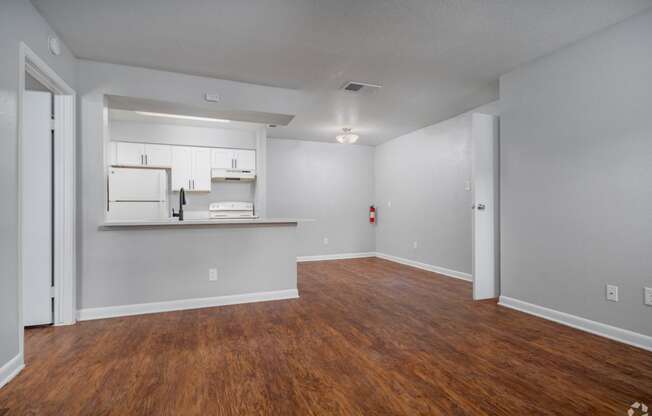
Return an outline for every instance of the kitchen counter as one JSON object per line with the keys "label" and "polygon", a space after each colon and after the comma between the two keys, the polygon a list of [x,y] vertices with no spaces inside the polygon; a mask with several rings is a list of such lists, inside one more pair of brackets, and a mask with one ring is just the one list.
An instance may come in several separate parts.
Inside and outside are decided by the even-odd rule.
{"label": "kitchen counter", "polygon": [[100,229],[108,229],[116,227],[144,227],[161,226],[165,227],[176,226],[195,226],[246,225],[292,225],[296,226],[300,220],[296,219],[270,218],[212,219],[207,219],[203,218],[197,219],[187,219],[180,221],[176,218],[171,219],[149,220],[134,220],[112,221],[106,221],[100,225]]}
{"label": "kitchen counter", "polygon": [[109,221],[99,223],[93,241],[83,246],[95,266],[83,262],[81,266],[86,278],[81,288],[83,301],[78,307],[81,320],[134,314],[217,306],[231,304],[297,298],[297,258],[299,245],[298,224],[301,220],[280,218],[212,219],[194,217],[181,222],[177,219]]}

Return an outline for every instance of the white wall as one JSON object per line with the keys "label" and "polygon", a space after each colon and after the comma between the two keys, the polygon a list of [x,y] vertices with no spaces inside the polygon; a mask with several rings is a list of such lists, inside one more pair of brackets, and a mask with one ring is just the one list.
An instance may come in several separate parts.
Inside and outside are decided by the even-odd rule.
{"label": "white wall", "polygon": [[376,250],[381,253],[465,273],[471,273],[472,234],[472,192],[464,190],[466,182],[471,180],[471,139],[470,135],[471,113],[475,111],[497,115],[497,103],[492,103],[456,117],[402,136],[376,147],[375,161],[376,199],[378,206],[378,222],[376,236]]}
{"label": "white wall", "polygon": [[[500,83],[501,109],[501,180],[502,294],[538,305],[652,336],[652,307],[643,306],[643,286],[652,287],[652,55],[652,11],[633,18],[503,76]],[[620,286],[620,303],[605,301],[605,286],[608,282]]]}
{"label": "white wall", "polygon": [[0,5],[0,138],[0,193],[3,197],[2,214],[0,218],[0,301],[0,368],[19,353],[19,339],[18,308],[18,261],[17,244],[18,234],[17,221],[17,142],[18,136],[17,127],[18,67],[19,43],[23,41],[70,85],[74,87],[75,75],[75,65],[74,58],[65,45],[62,44],[62,54],[56,57],[49,54],[47,46],[49,36],[55,34],[46,22],[36,11],[28,0],[3,0]]}
{"label": "white wall", "polygon": [[[368,223],[368,210],[374,199],[373,147],[342,144],[278,139],[269,139],[268,144],[268,188],[267,193],[268,215],[274,217],[307,218],[315,221],[300,222],[298,230],[300,256],[370,252],[375,251],[374,226]],[[329,241],[327,245],[322,241],[326,237]]]}

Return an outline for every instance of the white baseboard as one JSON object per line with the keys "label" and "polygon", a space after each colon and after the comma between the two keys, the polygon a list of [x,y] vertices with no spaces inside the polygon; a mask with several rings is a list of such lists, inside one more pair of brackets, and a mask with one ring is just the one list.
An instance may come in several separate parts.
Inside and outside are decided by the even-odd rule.
{"label": "white baseboard", "polygon": [[11,381],[15,377],[16,377],[25,366],[22,354],[18,354],[0,368],[0,388],[1,388]]}
{"label": "white baseboard", "polygon": [[188,299],[159,302],[134,304],[95,308],[90,308],[78,310],[77,317],[79,321],[110,318],[115,317],[146,314],[211,307],[229,305],[299,298],[298,289],[283,290],[213,297]]}
{"label": "white baseboard", "polygon": [[505,296],[500,296],[499,301],[499,305],[533,315],[568,326],[587,332],[647,350],[652,352],[652,337],[642,334],[573,315]]}
{"label": "white baseboard", "polygon": [[377,252],[376,257],[387,260],[406,265],[425,270],[437,273],[443,275],[467,281],[472,281],[472,275],[468,273],[462,272],[441,267],[427,264],[416,261]]}
{"label": "white baseboard", "polygon": [[350,259],[359,258],[376,257],[376,252],[359,252],[357,253],[347,253],[324,255],[302,256],[297,257],[297,262],[323,261],[326,260]]}

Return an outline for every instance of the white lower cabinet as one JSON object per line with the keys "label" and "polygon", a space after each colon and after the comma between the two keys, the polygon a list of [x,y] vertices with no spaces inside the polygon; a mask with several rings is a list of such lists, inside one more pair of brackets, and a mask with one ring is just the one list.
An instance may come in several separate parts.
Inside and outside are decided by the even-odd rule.
{"label": "white lower cabinet", "polygon": [[179,191],[182,187],[186,191],[209,192],[211,189],[211,179],[210,148],[205,148],[178,146],[172,146],[172,160],[171,179],[172,191]]}

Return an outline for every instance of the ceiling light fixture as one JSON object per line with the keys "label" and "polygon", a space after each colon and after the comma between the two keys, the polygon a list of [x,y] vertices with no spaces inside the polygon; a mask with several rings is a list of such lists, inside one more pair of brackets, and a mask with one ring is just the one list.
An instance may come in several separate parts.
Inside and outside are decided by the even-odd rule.
{"label": "ceiling light fixture", "polygon": [[339,143],[346,144],[351,144],[355,143],[358,139],[359,135],[352,133],[351,132],[351,128],[343,128],[343,134],[338,135],[337,134],[336,139]]}
{"label": "ceiling light fixture", "polygon": [[232,120],[221,119],[215,118],[194,116],[184,115],[171,114],[167,113],[160,113],[150,112],[136,111],[137,114],[148,116],[163,117],[182,119],[190,120],[205,121],[217,122],[224,123],[228,123]]}

